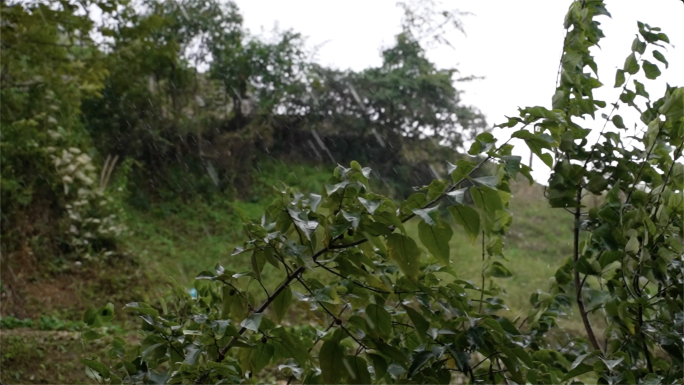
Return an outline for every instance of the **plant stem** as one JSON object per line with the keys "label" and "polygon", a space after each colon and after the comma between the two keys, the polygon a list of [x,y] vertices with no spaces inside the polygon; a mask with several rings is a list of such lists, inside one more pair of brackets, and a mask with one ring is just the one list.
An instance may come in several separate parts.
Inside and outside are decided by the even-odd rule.
{"label": "plant stem", "polygon": [[603,351],[602,350],[597,340],[586,311],[582,295],[582,282],[580,279],[580,274],[577,269],[577,265],[579,258],[579,245],[580,227],[581,205],[581,198],[582,188],[578,186],[578,189],[576,199],[577,206],[574,215],[574,240],[573,244],[574,248],[573,259],[575,264],[574,273],[574,282],[576,290],[576,299],[581,317],[583,321],[587,334],[588,338],[595,350]]}
{"label": "plant stem", "polygon": [[482,308],[484,295],[485,279],[484,265],[485,257],[485,234],[483,229],[482,234],[482,259],[483,265],[481,271],[482,284],[481,289],[480,301],[478,313],[482,313]]}
{"label": "plant stem", "polygon": [[649,351],[643,331],[643,307],[639,306],[638,314],[639,330],[640,337],[642,341],[642,347],[644,352],[647,365],[648,369],[650,373],[654,373],[654,371],[651,360]]}

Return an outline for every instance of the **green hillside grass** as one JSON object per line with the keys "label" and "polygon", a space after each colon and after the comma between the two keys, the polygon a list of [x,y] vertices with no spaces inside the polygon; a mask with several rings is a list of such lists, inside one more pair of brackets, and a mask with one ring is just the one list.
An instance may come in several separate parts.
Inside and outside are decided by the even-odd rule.
{"label": "green hillside grass", "polygon": [[[134,256],[140,267],[148,266],[147,270],[158,282],[170,278],[188,288],[192,287],[196,275],[203,270],[212,268],[217,261],[229,270],[242,271],[251,269],[249,258],[244,255],[231,256],[233,249],[243,241],[241,216],[259,218],[276,195],[273,186],[282,186],[281,182],[305,192],[320,192],[332,171],[332,166],[288,165],[271,161],[260,165],[252,176],[253,186],[246,198],[229,201],[214,198],[211,202],[198,195],[189,201],[166,201],[152,205],[145,211],[130,206],[126,207],[129,232],[123,240],[123,249],[129,255]],[[514,219],[506,241],[505,254],[508,260],[505,264],[514,275],[509,279],[497,279],[496,283],[506,290],[505,301],[511,312],[524,318],[530,308],[529,297],[534,291],[547,289],[549,279],[572,251],[572,216],[562,210],[548,208],[543,197],[543,187],[538,185],[529,186],[526,182],[513,184],[512,210]],[[3,380],[21,381],[26,383],[43,381],[51,376],[71,382],[89,381],[84,373],[51,358],[46,349],[26,350],[18,347],[39,344],[39,338],[50,338],[52,332],[32,333],[22,329],[3,330],[2,341],[8,348],[2,356],[2,364],[14,369],[3,374]],[[479,240],[473,246],[464,232],[454,224],[455,233],[451,241],[452,266],[460,278],[480,285],[482,261]],[[133,338],[135,320],[129,319],[119,311],[116,334]],[[137,298],[134,291],[124,290],[117,294],[117,303],[136,300],[154,301],[153,297],[162,292],[163,287],[156,287],[148,298]],[[264,271],[265,283],[269,290],[280,282],[283,273],[268,265]],[[570,334],[583,333],[581,322],[576,314],[561,320]],[[307,312],[294,305],[290,312],[290,323],[307,323]],[[78,357],[81,353],[79,344],[69,343],[56,346],[69,357]],[[128,278],[126,269],[121,269],[120,277],[115,276],[115,270],[108,270],[109,279],[125,282]],[[72,303],[73,311],[69,311],[69,304],[64,302],[60,314],[77,314],[82,304]],[[417,232],[417,218],[406,224],[406,230],[414,236]],[[252,284],[251,289],[258,302],[265,296],[257,284]],[[55,373],[23,363],[40,362],[47,368],[58,368]],[[106,302],[112,297],[101,293],[102,303]],[[325,272],[318,272],[318,279],[328,279]],[[93,292],[89,296],[97,298],[100,294]]]}
{"label": "green hillside grass", "polygon": [[[258,219],[275,196],[274,186],[282,186],[281,182],[305,192],[319,192],[332,171],[325,168],[300,165],[290,166],[279,163],[266,163],[254,177],[253,198],[247,201],[239,200],[231,202],[211,203],[198,199],[191,202],[170,202],[146,212],[129,210],[131,233],[126,240],[127,247],[152,263],[161,274],[172,277],[184,286],[191,287],[193,279],[200,271],[212,268],[218,261],[227,269],[237,271],[250,270],[250,260],[245,255],[231,256],[232,250],[242,242],[241,215]],[[529,186],[526,182],[513,184],[512,208],[514,219],[504,252],[509,261],[505,265],[514,273],[511,279],[497,279],[497,283],[507,291],[507,304],[515,314],[524,314],[529,308],[529,295],[539,289],[547,289],[549,279],[571,251],[572,229],[572,217],[565,211],[546,207],[542,186]],[[460,279],[470,280],[479,285],[482,262],[479,241],[472,245],[466,234],[454,225],[456,231],[451,242],[453,267]],[[415,235],[417,231],[417,223],[415,219],[407,223],[407,231]],[[268,268],[264,273],[267,279],[276,269]],[[255,284],[254,294],[258,299],[262,294]],[[274,285],[282,278],[274,275]]]}

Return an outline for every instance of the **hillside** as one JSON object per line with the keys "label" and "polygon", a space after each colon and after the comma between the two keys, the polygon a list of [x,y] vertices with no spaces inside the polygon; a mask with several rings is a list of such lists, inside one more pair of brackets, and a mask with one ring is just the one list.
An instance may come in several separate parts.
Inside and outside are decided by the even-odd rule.
{"label": "hillside", "polygon": [[[254,177],[253,197],[248,200],[221,201],[216,199],[211,202],[198,196],[189,201],[175,200],[163,201],[144,209],[126,206],[128,232],[123,239],[122,255],[100,262],[85,263],[81,266],[66,262],[59,266],[17,262],[7,265],[13,270],[3,269],[3,282],[14,281],[15,300],[11,301],[3,292],[2,367],[11,369],[2,371],[2,382],[42,383],[87,381],[83,371],[74,369],[73,362],[82,354],[76,331],[83,309],[90,307],[98,307],[111,300],[119,310],[127,301],[152,301],[165,290],[165,283],[170,277],[189,289],[198,273],[219,262],[228,269],[242,271],[250,269],[250,260],[241,256],[230,256],[233,249],[243,241],[240,216],[259,218],[274,196],[273,187],[283,182],[304,192],[318,192],[325,183],[332,167],[297,164],[265,163]],[[572,217],[563,211],[546,207],[542,186],[520,182],[513,185],[512,209],[514,217],[506,246],[507,265],[513,274],[513,278],[496,280],[507,292],[506,303],[512,313],[524,316],[529,307],[529,295],[539,289],[546,289],[549,278],[570,252]],[[472,245],[466,235],[457,231],[451,241],[453,267],[460,279],[480,283],[481,249],[476,245]],[[114,328],[110,330],[111,335],[135,338],[130,332],[137,320],[118,312]],[[571,330],[581,327],[577,320],[571,318],[566,321]],[[417,232],[415,220],[407,223],[407,231],[412,234]],[[296,319],[307,316],[293,311],[290,316]],[[13,316],[27,321],[13,322]],[[255,290],[253,295],[260,296],[260,292]],[[263,274],[273,273],[267,268]],[[20,302],[17,297],[29,299]]]}

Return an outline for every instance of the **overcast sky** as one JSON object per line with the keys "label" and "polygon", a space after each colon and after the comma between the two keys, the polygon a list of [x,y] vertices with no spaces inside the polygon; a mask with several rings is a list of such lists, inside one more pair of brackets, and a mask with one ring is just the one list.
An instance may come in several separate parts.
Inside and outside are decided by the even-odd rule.
{"label": "overcast sky", "polygon": [[[474,13],[462,19],[467,37],[457,31],[448,36],[455,49],[444,46],[429,51],[428,56],[440,67],[457,67],[463,75],[485,76],[484,80],[457,86],[464,91],[463,101],[482,109],[491,125],[506,121],[504,117],[516,115],[518,107],[541,105],[550,108],[564,34],[563,19],[571,0],[444,0],[442,4],[446,8]],[[254,34],[268,33],[277,23],[280,29],[292,29],[305,35],[309,48],[323,44],[317,52],[316,61],[335,68],[359,70],[381,64],[380,49],[392,44],[395,35],[399,32],[402,13],[394,0],[348,0],[344,1],[302,0],[236,0],[244,17],[245,25]],[[606,36],[600,43],[601,50],[594,53],[599,67],[599,78],[607,87],[596,92],[595,98],[611,104],[617,100],[619,93],[612,88],[616,68],[621,68],[637,32],[637,20],[662,28],[676,48],[668,47],[664,53],[670,65],[668,71],[660,65],[663,75],[653,82],[642,77],[636,78],[645,83],[652,97],[661,97],[667,84],[684,86],[684,6],[681,0],[605,0],[612,18],[598,17]],[[535,179],[544,184],[550,171],[536,158],[533,163]],[[642,128],[637,116],[623,115],[627,126]],[[516,152],[527,162],[529,153],[524,143],[516,143]],[[494,129],[495,137],[508,139],[511,130]],[[586,122],[587,127],[600,127],[602,122]]]}

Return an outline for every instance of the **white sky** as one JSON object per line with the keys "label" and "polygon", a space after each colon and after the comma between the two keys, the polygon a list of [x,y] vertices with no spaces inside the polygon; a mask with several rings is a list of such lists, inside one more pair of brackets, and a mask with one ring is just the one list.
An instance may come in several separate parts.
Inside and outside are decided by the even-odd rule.
{"label": "white sky", "polygon": [[[564,32],[562,25],[570,0],[443,0],[443,7],[474,13],[463,18],[466,36],[454,31],[448,38],[456,49],[441,47],[428,52],[428,56],[440,67],[457,67],[463,75],[485,76],[484,80],[456,85],[464,91],[463,101],[481,109],[491,125],[505,122],[505,115],[516,116],[518,107],[541,105],[549,108],[554,91]],[[380,49],[393,43],[394,36],[399,32],[402,13],[395,0],[348,0],[344,1],[302,0],[236,0],[244,17],[246,27],[256,34],[270,30],[277,24],[281,30],[292,29],[306,36],[309,48],[325,43],[319,50],[316,58],[319,63],[337,68],[358,70],[381,64]],[[625,59],[630,52],[631,43],[638,31],[637,20],[662,28],[677,49],[669,47],[663,52],[670,64],[668,71],[647,53],[646,59],[660,66],[663,76],[650,82],[641,75],[636,78],[645,84],[653,100],[662,97],[666,84],[684,86],[684,4],[678,0],[605,0],[612,18],[599,17],[606,37],[601,41],[601,51],[594,52],[599,69],[599,79],[607,86],[594,94],[596,99],[614,103],[620,94],[613,87],[616,68],[622,68]],[[535,179],[544,184],[550,172],[536,157],[533,163]],[[516,153],[528,162],[529,152],[524,143],[516,141]],[[638,122],[638,130],[643,127],[637,116],[623,114],[627,128]],[[507,140],[513,130],[494,129],[494,135]],[[590,122],[587,127],[600,127],[603,123]]]}

